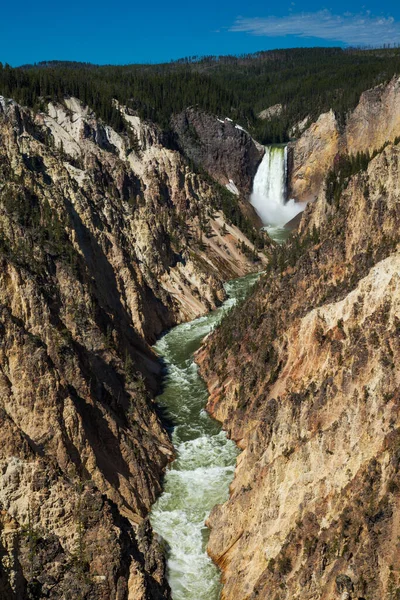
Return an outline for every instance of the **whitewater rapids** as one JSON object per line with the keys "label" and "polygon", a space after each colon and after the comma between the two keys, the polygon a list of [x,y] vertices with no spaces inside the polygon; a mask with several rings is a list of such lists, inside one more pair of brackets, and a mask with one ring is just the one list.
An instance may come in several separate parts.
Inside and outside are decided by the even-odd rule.
{"label": "whitewater rapids", "polygon": [[192,355],[199,348],[204,337],[219,323],[223,316],[247,291],[259,276],[253,274],[225,284],[229,299],[219,308],[208,315],[188,323],[177,326],[161,338],[154,347],[165,363],[166,369],[163,392],[156,400],[162,406],[174,424],[172,439],[177,456],[166,472],[163,493],[153,507],[150,517],[153,528],[168,543],[167,565],[169,582],[174,600],[219,600],[221,588],[219,571],[205,552],[209,534],[204,522],[211,509],[228,498],[229,485],[233,479],[235,462],[238,452],[234,443],[228,439],[218,423],[210,418],[204,409],[208,395],[205,384],[199,375]]}

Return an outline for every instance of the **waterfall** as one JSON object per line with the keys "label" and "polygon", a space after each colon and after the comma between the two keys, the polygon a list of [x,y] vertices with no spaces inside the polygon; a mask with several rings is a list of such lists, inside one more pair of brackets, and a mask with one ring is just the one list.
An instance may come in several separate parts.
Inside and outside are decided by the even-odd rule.
{"label": "waterfall", "polygon": [[264,156],[259,166],[253,182],[253,189],[250,200],[251,203],[260,217],[264,225],[281,227],[287,223],[304,209],[304,204],[298,203],[293,200],[286,201],[287,191],[287,146],[266,146]]}

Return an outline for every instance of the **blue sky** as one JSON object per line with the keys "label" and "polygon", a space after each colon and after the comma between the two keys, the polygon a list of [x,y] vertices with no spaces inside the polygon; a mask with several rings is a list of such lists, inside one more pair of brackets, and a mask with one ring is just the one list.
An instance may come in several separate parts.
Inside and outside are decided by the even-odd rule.
{"label": "blue sky", "polygon": [[265,49],[300,46],[400,43],[400,3],[392,0],[371,0],[368,4],[364,2],[336,0],[334,4],[322,4],[313,0],[272,2],[251,0],[246,1],[230,0],[177,1],[141,0],[137,2],[123,0],[111,1],[97,0],[58,2],[43,0],[39,3],[23,0],[19,3],[2,2],[0,19],[0,61],[15,65],[55,59],[87,61],[102,64],[106,63],[121,64],[136,62],[158,62],[191,55],[247,53]]}

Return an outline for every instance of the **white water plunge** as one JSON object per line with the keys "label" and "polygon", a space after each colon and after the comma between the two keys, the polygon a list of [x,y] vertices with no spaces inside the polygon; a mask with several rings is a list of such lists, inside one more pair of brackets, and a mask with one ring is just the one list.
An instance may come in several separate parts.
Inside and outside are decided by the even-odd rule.
{"label": "white water plunge", "polygon": [[287,191],[287,146],[266,146],[264,156],[259,166],[253,182],[253,190],[250,199],[251,203],[260,217],[264,225],[272,227],[282,227],[292,219],[304,209],[305,205],[301,203],[297,203],[293,199],[286,201]]}

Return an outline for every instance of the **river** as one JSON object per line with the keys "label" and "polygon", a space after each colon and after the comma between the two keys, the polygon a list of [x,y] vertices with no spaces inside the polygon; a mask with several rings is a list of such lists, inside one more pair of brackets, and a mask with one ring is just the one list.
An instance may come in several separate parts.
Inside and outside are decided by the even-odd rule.
{"label": "river", "polygon": [[217,600],[220,596],[220,573],[206,553],[208,530],[204,523],[211,509],[228,498],[229,486],[233,478],[235,463],[238,451],[234,443],[227,438],[219,423],[209,417],[204,408],[208,397],[207,388],[200,376],[193,356],[207,334],[218,325],[224,315],[233,305],[243,298],[257,279],[257,273],[228,282],[225,287],[228,297],[224,304],[216,310],[191,322],[177,326],[166,334],[153,346],[165,364],[164,391],[157,397],[157,403],[164,409],[174,426],[172,438],[177,458],[170,464],[165,476],[163,492],[153,507],[150,517],[154,530],[164,538],[168,545],[168,580],[171,587],[173,600]]}

